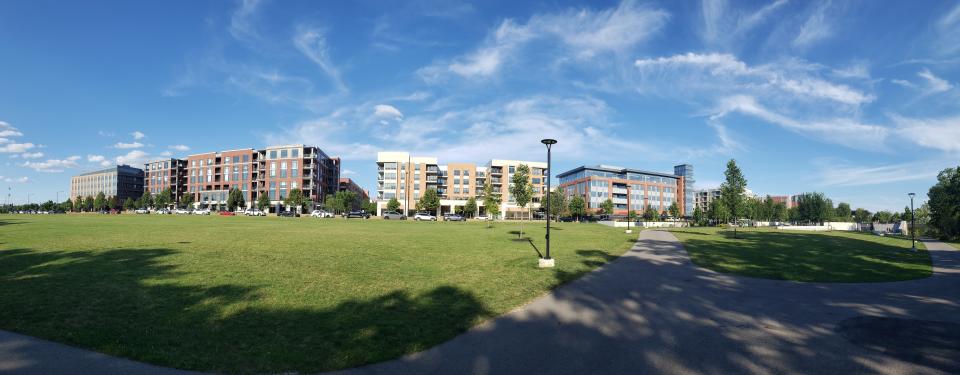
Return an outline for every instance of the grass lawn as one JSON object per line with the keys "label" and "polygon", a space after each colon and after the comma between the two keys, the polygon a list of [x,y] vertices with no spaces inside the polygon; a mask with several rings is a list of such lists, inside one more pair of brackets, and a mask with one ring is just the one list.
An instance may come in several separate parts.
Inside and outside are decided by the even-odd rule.
{"label": "grass lawn", "polygon": [[907,239],[884,237],[863,233],[834,231],[822,232],[779,231],[775,229],[738,229],[738,239],[734,239],[732,230],[721,230],[717,228],[684,228],[671,231],[682,242],[696,265],[720,272],[761,278],[778,279],[811,282],[878,282],[907,280],[928,277],[932,272],[930,259],[922,244],[918,241],[918,252],[911,251],[911,241]]}
{"label": "grass lawn", "polygon": [[552,256],[558,260],[556,269],[537,269],[537,249],[544,251],[544,223],[524,223],[524,233],[533,241],[516,241],[519,224],[499,222],[490,230],[482,223],[458,223],[304,218],[128,215],[79,215],[0,216],[0,328],[123,357],[176,368],[233,373],[335,370],[385,360],[432,347],[487,319],[500,315],[626,252],[636,235],[596,224],[558,223],[552,233]]}

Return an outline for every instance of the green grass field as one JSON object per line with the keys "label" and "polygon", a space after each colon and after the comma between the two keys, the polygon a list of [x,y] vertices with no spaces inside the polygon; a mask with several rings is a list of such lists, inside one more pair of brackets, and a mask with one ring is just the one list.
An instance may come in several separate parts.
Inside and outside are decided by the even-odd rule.
{"label": "green grass field", "polygon": [[544,223],[524,223],[532,241],[517,240],[518,223],[497,222],[491,230],[482,223],[448,223],[343,219],[166,216],[146,215],[85,215],[19,216],[0,216],[0,328],[145,362],[185,369],[225,372],[313,372],[351,367],[389,359],[437,345],[485,320],[504,313],[619,256],[630,247],[636,235],[595,224],[558,223],[552,233],[552,256],[557,259],[557,269],[537,269],[537,250],[544,251]]}
{"label": "green grass field", "polygon": [[907,239],[884,237],[863,233],[834,231],[828,232],[817,232],[781,231],[774,229],[742,229],[738,231],[738,238],[734,239],[732,230],[713,228],[684,228],[671,231],[682,242],[696,265],[720,272],[753,277],[811,282],[878,282],[907,280],[928,277],[932,272],[930,259],[922,244],[918,241],[918,252],[911,251],[911,241]]}

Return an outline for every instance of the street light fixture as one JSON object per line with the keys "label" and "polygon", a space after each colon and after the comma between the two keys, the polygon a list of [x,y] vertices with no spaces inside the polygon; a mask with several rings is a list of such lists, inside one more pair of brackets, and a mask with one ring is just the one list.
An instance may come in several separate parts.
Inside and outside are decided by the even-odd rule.
{"label": "street light fixture", "polygon": [[551,189],[551,175],[552,171],[551,160],[551,147],[558,142],[554,139],[544,139],[540,141],[547,147],[547,183],[546,206],[546,254],[544,258],[539,259],[539,267],[543,268],[554,267],[556,262],[550,257],[550,221],[551,211],[550,196],[552,192]]}
{"label": "street light fixture", "polygon": [[915,218],[914,201],[915,193],[910,192],[912,193],[908,193],[911,203],[911,225],[910,230],[912,241],[912,250],[916,252],[916,242],[915,229],[916,231],[915,222]]}

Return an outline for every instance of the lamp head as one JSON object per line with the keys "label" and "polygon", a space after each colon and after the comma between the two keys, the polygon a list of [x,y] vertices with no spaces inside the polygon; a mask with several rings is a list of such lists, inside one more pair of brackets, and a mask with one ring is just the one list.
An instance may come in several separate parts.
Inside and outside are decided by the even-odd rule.
{"label": "lamp head", "polygon": [[542,143],[549,146],[550,145],[556,144],[558,142],[554,139],[544,139],[540,141]]}
{"label": "lamp head", "polygon": [[911,196],[909,197],[914,198],[915,194],[916,193],[911,193],[913,192],[909,193],[908,192],[908,196]]}

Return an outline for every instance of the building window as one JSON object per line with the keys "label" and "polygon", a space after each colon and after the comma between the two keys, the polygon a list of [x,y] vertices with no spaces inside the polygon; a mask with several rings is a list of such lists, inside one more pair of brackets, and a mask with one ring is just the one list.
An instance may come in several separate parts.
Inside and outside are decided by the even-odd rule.
{"label": "building window", "polygon": [[299,151],[298,149],[294,149],[290,152],[292,153],[292,157],[295,158],[299,157]]}
{"label": "building window", "polygon": [[270,165],[270,177],[276,177],[276,162],[271,162]]}
{"label": "building window", "polygon": [[243,155],[242,157],[242,161],[245,162],[249,162],[249,155]]}
{"label": "building window", "polygon": [[291,166],[291,177],[295,177],[294,178],[298,177],[298,161],[292,161]]}
{"label": "building window", "polygon": [[280,177],[282,178],[286,178],[287,174],[287,163],[285,162],[281,162]]}
{"label": "building window", "polygon": [[269,156],[270,159],[276,159],[277,157],[277,151],[273,150],[274,151],[270,151]]}

